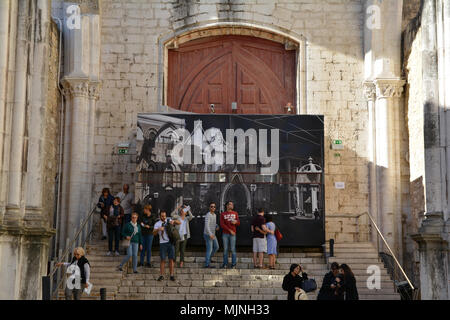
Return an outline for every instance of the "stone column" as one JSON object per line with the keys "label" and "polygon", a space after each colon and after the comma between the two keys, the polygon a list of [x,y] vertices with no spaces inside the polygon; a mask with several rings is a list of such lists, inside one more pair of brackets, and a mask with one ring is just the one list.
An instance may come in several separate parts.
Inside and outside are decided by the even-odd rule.
{"label": "stone column", "polygon": [[450,296],[448,279],[449,269],[449,239],[442,236],[446,232],[448,236],[450,230],[445,230],[442,214],[438,213],[427,213],[426,218],[419,229],[419,233],[411,237],[419,244],[420,268],[420,288],[422,300],[448,300]]}
{"label": "stone column", "polygon": [[94,185],[95,179],[94,181],[95,174],[94,170],[95,148],[95,133],[96,105],[99,98],[100,90],[100,82],[91,82],[89,86],[89,105],[88,118],[89,116],[88,125],[87,141],[88,155],[88,166],[87,170],[89,174],[88,179],[87,193],[86,202],[86,209],[88,212],[91,208],[91,201],[94,195],[93,194],[95,191]]}
{"label": "stone column", "polygon": [[[0,1],[0,43],[2,44],[0,47],[0,153],[2,155],[5,136],[6,99],[7,87],[7,73],[9,38],[10,7],[10,0]],[[0,158],[0,182],[0,206],[0,222],[3,214],[4,197],[3,199],[3,180],[5,179],[3,169],[3,154]]]}
{"label": "stone column", "polygon": [[1,156],[0,167],[0,217],[2,220],[5,213],[8,194],[9,164],[9,159],[11,139],[11,115],[14,103],[14,92],[15,62],[16,45],[17,25],[18,13],[17,15],[18,5],[18,1],[10,1],[9,12],[9,32],[7,42],[1,47],[6,49],[7,60],[6,64],[5,87],[5,105],[3,118],[1,119],[3,128],[1,129],[0,134],[2,136],[0,144],[0,152]]}
{"label": "stone column", "polygon": [[27,73],[30,50],[31,46],[29,45],[31,33],[29,31],[29,22],[31,18],[29,15],[30,6],[34,3],[27,1],[19,1],[18,5],[18,18],[17,41],[15,73],[14,92],[14,101],[12,113],[11,138],[10,147],[9,172],[7,206],[4,219],[10,224],[19,225],[24,213],[20,210],[22,202],[23,188],[23,167],[24,153],[28,147],[25,143],[25,121],[27,110],[27,88],[29,81]]}
{"label": "stone column", "polygon": [[[370,211],[394,252],[401,256],[402,241],[401,222],[400,157],[399,111],[403,106],[400,99],[403,89],[404,81],[400,80],[401,72],[401,48],[402,0],[388,0],[384,1],[366,0],[364,4],[365,17],[364,22],[365,81],[365,92],[368,103],[369,119],[369,150],[368,154],[369,164]],[[376,234],[372,233],[372,241],[376,243]],[[383,246],[380,239],[378,246],[382,250]]]}
{"label": "stone column", "polygon": [[64,78],[65,89],[70,94],[65,98],[68,100],[67,107],[67,111],[70,115],[70,119],[68,131],[69,131],[69,145],[65,149],[64,160],[65,166],[68,170],[65,177],[67,184],[63,193],[64,205],[61,209],[66,210],[65,215],[67,218],[63,227],[64,233],[67,238],[71,239],[76,231],[82,218],[81,214],[82,202],[86,200],[84,199],[87,177],[87,151],[86,140],[89,102],[88,97],[89,79],[84,79]]}
{"label": "stone column", "polygon": [[375,119],[376,163],[377,198],[378,223],[380,229],[392,250],[401,257],[401,195],[399,153],[400,134],[398,124],[398,112],[401,107],[400,98],[403,92],[403,88],[405,81],[398,79],[376,79],[374,82],[376,86],[376,95],[374,115]]}
{"label": "stone column", "polygon": [[[377,191],[376,166],[376,147],[375,110],[376,86],[372,81],[366,81],[364,84],[364,93],[367,101],[368,113],[368,160],[369,182],[369,212],[374,218],[379,224],[378,208],[377,206],[378,200]],[[377,248],[379,248],[381,239],[378,238],[376,232],[371,232],[371,239],[372,243],[377,244]],[[371,229],[375,231],[375,228]]]}
{"label": "stone column", "polygon": [[42,217],[43,182],[44,156],[45,130],[45,121],[48,87],[48,68],[48,54],[49,50],[48,41],[50,18],[49,13],[48,1],[44,0],[38,0],[36,11],[39,10],[41,17],[40,26],[36,31],[33,54],[32,59],[32,63],[29,68],[32,85],[30,89],[30,109],[27,115],[28,146],[26,175],[25,210],[25,216],[24,220],[26,227],[34,226],[42,228],[48,219]]}
{"label": "stone column", "polygon": [[445,78],[439,79],[439,70],[445,70],[438,65],[444,63],[445,59],[438,61],[438,37],[444,32],[442,22],[443,16],[442,7],[438,6],[436,0],[424,0],[422,15],[422,66],[424,123],[425,167],[424,187],[425,191],[425,216],[418,234],[411,237],[418,242],[420,255],[420,286],[422,300],[449,300],[449,232],[450,226],[444,218],[444,210],[448,203],[445,178],[448,178],[446,153],[445,142],[445,133],[447,129],[446,120],[441,109],[445,108],[446,101],[440,89],[445,91]]}

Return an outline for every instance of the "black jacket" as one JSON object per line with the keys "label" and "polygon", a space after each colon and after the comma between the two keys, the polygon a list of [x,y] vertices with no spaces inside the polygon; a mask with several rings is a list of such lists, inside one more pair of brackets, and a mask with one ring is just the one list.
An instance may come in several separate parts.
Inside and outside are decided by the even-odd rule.
{"label": "black jacket", "polygon": [[[157,219],[156,215],[152,213],[150,216],[148,216],[142,213],[142,214],[139,219],[139,223],[141,226],[141,231],[143,236],[153,234],[154,226],[157,220]],[[144,225],[148,225],[151,227],[149,228],[145,228],[140,224],[143,223]]]}
{"label": "black jacket", "polygon": [[345,288],[344,276],[342,274],[338,274],[336,278],[339,278],[340,280],[340,281],[335,289],[335,299],[338,300],[344,300]]}
{"label": "black jacket", "polygon": [[[86,279],[84,265],[87,263],[90,267],[90,264],[88,260],[85,256],[83,256],[78,260],[77,264],[80,270],[81,280],[81,284],[85,284],[86,283]],[[73,257],[71,263],[72,264],[77,260],[75,259],[77,258]]]}
{"label": "black jacket", "polygon": [[294,277],[290,272],[284,277],[282,285],[283,290],[287,291],[288,293],[288,300],[292,300],[291,301],[295,300],[295,297],[296,287],[301,288],[304,281],[308,279],[307,274],[303,272],[301,277],[299,274]]}
{"label": "black jacket", "polygon": [[344,278],[344,286],[345,296],[345,300],[359,300],[359,297],[356,285],[356,280],[354,277],[354,276],[349,275],[345,277]]}
{"label": "black jacket", "polygon": [[337,296],[335,294],[335,289],[334,289],[330,287],[336,280],[336,278],[330,270],[324,277],[319,293],[317,297],[317,300],[337,300]]}

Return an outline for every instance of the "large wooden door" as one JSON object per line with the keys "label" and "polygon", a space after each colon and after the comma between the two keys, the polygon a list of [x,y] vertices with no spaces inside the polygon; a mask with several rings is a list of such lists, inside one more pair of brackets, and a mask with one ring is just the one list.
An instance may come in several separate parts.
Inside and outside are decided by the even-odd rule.
{"label": "large wooden door", "polygon": [[175,49],[169,50],[168,63],[168,86],[167,105],[173,108],[196,113],[210,113],[210,105],[214,104],[216,113],[231,113],[233,101],[237,106],[236,113],[254,114],[258,113],[267,114],[279,114],[285,112],[284,107],[289,102],[295,105],[295,65],[295,50],[286,50],[282,44],[263,39],[245,36],[222,36],[196,40],[186,43]]}

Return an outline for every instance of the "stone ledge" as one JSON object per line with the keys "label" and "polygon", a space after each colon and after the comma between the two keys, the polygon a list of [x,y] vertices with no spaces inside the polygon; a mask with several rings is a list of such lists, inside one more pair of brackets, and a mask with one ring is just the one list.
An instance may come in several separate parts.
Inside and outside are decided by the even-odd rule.
{"label": "stone ledge", "polygon": [[36,237],[49,238],[53,237],[56,233],[56,229],[50,228],[32,228],[21,226],[15,226],[1,225],[0,228],[0,235],[5,235],[3,234],[18,236],[32,236]]}

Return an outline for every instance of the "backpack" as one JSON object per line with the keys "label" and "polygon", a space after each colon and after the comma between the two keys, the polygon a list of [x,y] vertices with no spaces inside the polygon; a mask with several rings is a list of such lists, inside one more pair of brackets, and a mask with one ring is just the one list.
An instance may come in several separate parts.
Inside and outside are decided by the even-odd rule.
{"label": "backpack", "polygon": [[279,230],[280,229],[276,228],[274,234],[277,241],[278,242],[282,240],[283,236]]}
{"label": "backpack", "polygon": [[169,242],[174,245],[177,244],[175,243],[181,239],[178,231],[175,226],[171,224],[167,221],[164,226],[166,232],[169,238]]}

